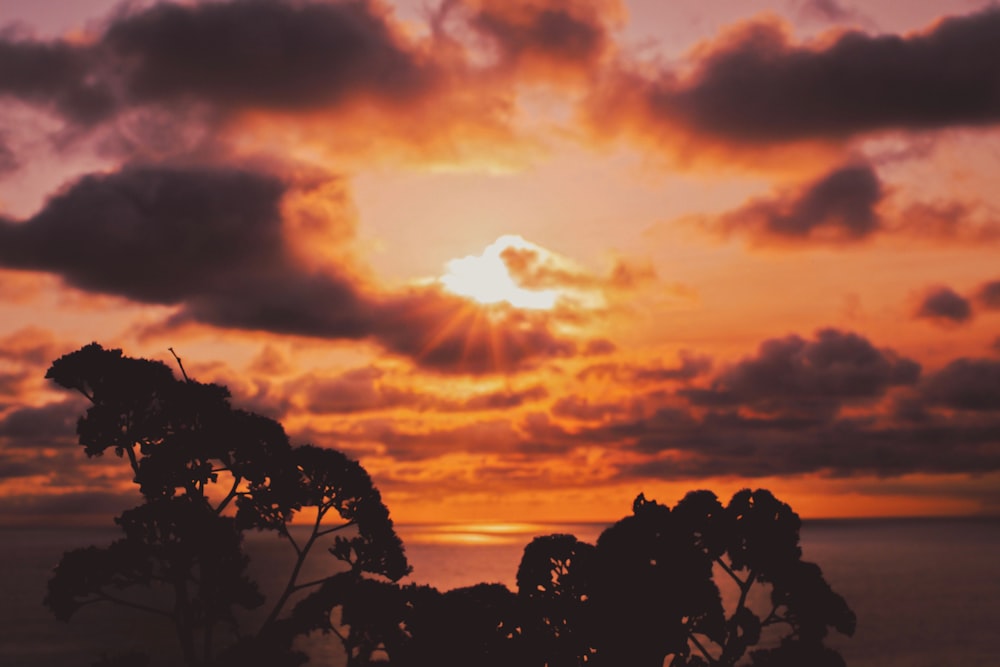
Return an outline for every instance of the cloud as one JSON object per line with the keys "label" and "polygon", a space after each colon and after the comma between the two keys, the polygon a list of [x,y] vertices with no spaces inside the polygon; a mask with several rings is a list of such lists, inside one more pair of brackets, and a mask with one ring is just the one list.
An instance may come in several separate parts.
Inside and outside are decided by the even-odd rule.
{"label": "cloud", "polygon": [[572,395],[560,397],[553,405],[551,409],[552,416],[567,418],[582,421],[602,421],[609,417],[624,414],[630,412],[629,406],[621,401],[593,401],[585,397]]}
{"label": "cloud", "polygon": [[62,350],[56,341],[55,337],[50,331],[34,326],[27,326],[16,330],[0,339],[0,360],[38,367],[42,370],[55,358],[61,354]]}
{"label": "cloud", "polygon": [[100,40],[101,55],[121,67],[126,100],[131,104],[200,101],[224,110],[245,109],[299,110],[337,105],[359,94],[400,101],[429,88],[435,77],[392,29],[385,13],[373,2],[305,3],[252,1],[187,5],[160,3],[138,11],[124,13],[114,20]]}
{"label": "cloud", "polygon": [[939,371],[929,376],[921,386],[922,397],[931,405],[960,410],[1000,413],[1000,360],[961,358],[951,362]]}
{"label": "cloud", "polygon": [[1000,280],[993,280],[980,285],[975,294],[975,298],[981,307],[990,310],[1000,310]]}
{"label": "cloud", "polygon": [[654,267],[650,264],[616,257],[606,275],[598,275],[589,272],[560,256],[529,244],[519,245],[510,245],[502,250],[499,256],[512,277],[519,286],[528,289],[540,290],[556,288],[576,290],[632,290],[655,281],[657,277]]}
{"label": "cloud", "polygon": [[916,317],[947,324],[961,324],[971,319],[973,315],[970,302],[947,286],[938,286],[928,290],[923,297],[919,306],[914,315]]}
{"label": "cloud", "polygon": [[496,66],[504,69],[541,70],[564,70],[573,69],[584,72],[593,68],[609,49],[611,44],[607,15],[616,15],[617,4],[584,1],[550,2],[480,0],[466,3],[468,27],[487,40],[496,53]]}
{"label": "cloud", "polygon": [[842,22],[857,19],[859,14],[853,9],[846,8],[836,0],[805,0],[800,7],[800,13],[807,16],[815,16],[824,20],[834,22]]}
{"label": "cloud", "polygon": [[349,370],[333,377],[309,376],[289,381],[288,390],[297,393],[309,414],[356,414],[364,412],[399,409],[422,412],[451,413],[514,409],[547,398],[548,392],[543,386],[536,384],[519,389],[508,388],[486,391],[475,391],[457,395],[455,390],[443,394],[424,384],[417,387],[409,386],[391,373],[379,367],[367,366]]}
{"label": "cloud", "polygon": [[788,169],[789,157],[814,157],[816,149],[835,150],[854,138],[890,131],[922,132],[957,127],[979,128],[1000,122],[1000,99],[993,93],[1000,70],[1000,10],[991,6],[979,12],[940,20],[921,32],[903,35],[871,34],[855,30],[827,34],[810,43],[795,42],[792,28],[774,17],[756,18],[730,27],[718,37],[695,48],[679,66],[650,73],[648,66],[621,61],[616,71],[609,70],[586,103],[585,116],[592,131],[600,137],[625,135],[661,150],[684,164],[712,159],[712,164],[732,164],[737,157],[752,168],[767,164]]}
{"label": "cloud", "polygon": [[825,243],[842,244],[865,241],[878,235],[898,237],[941,243],[978,244],[995,242],[1000,236],[1000,224],[993,208],[983,202],[946,199],[904,202],[897,188],[886,187],[869,161],[840,166],[796,187],[780,189],[768,196],[754,198],[737,208],[714,216],[696,215],[681,219],[717,235],[747,237],[752,244],[772,246]]}
{"label": "cloud", "polygon": [[[86,176],[52,198],[40,212],[24,222],[0,221],[0,266],[55,273],[79,289],[120,296],[139,302],[179,306],[170,323],[198,322],[222,327],[345,340],[371,339],[391,352],[404,355],[429,368],[447,372],[485,373],[524,368],[548,358],[575,355],[577,345],[552,333],[544,317],[497,309],[490,311],[431,286],[387,294],[373,293],[343,266],[325,263],[319,268],[291,244],[283,202],[293,185],[269,174],[235,169],[197,167],[129,166],[116,173]],[[322,224],[336,227],[336,221],[326,217]]]}
{"label": "cloud", "polygon": [[[370,419],[358,423],[349,429],[324,434],[320,433],[308,434],[310,439],[321,443],[330,442],[339,448],[356,449],[376,443],[381,453],[401,463],[425,461],[453,455],[472,454],[476,457],[476,465],[481,467],[485,463],[483,459],[492,455],[517,453],[522,437],[508,419],[479,419],[472,423],[455,426],[421,428],[412,430],[392,419]],[[474,471],[466,470],[468,476]]]}
{"label": "cloud", "polygon": [[51,446],[55,444],[75,443],[77,420],[86,408],[83,399],[74,399],[46,404],[36,407],[21,407],[5,414],[0,421],[0,438],[16,443],[20,448],[31,444],[37,444],[41,446]]}
{"label": "cloud", "polygon": [[915,202],[901,206],[892,216],[892,220],[885,225],[886,231],[895,234],[930,240],[936,243],[951,242],[970,244],[995,243],[1000,237],[1000,221],[995,210],[982,202],[953,199],[940,199],[933,201]]}
{"label": "cloud", "polygon": [[677,366],[666,366],[659,364],[626,364],[611,362],[591,365],[584,368],[577,374],[577,378],[582,381],[593,379],[603,381],[613,380],[617,383],[622,383],[630,385],[637,383],[657,383],[667,381],[687,382],[708,373],[713,365],[713,359],[709,356],[689,350],[679,350],[678,355],[680,362]]}
{"label": "cloud", "polygon": [[120,10],[110,18],[103,33],[89,43],[43,42],[0,38],[0,92],[26,101],[48,105],[74,122],[88,126],[129,108],[147,105],[186,105],[200,103],[222,112],[246,110],[304,110],[335,106],[360,95],[400,102],[433,86],[435,77],[395,31],[388,16],[373,2],[319,3],[252,1],[193,4],[158,3],[149,7]]}
{"label": "cloud", "polygon": [[[633,457],[619,456],[614,479],[631,482],[638,479],[684,480],[711,477],[778,477],[817,473],[837,476],[972,473],[1000,470],[1000,374],[1000,361],[960,359],[917,382],[907,382],[903,390],[920,413],[918,420],[900,413],[888,414],[873,400],[853,403],[851,412],[836,415],[814,411],[744,411],[745,407],[760,408],[752,403],[706,405],[699,395],[685,395],[690,405],[666,405],[649,414],[615,415],[600,425],[569,436],[579,445],[588,443],[633,453]],[[793,365],[777,366],[769,376],[777,386],[800,386],[801,370]],[[731,369],[724,369],[715,382],[722,382]],[[895,353],[885,350],[879,354],[896,358]]]}
{"label": "cloud", "polygon": [[695,353],[689,350],[680,350],[679,355],[681,363],[679,367],[644,367],[636,369],[632,376],[636,380],[641,382],[650,381],[654,382],[667,380],[684,381],[692,380],[710,371],[713,365],[713,360],[709,356]]}
{"label": "cloud", "polygon": [[806,340],[796,335],[766,341],[761,344],[756,355],[724,368],[711,382],[707,388],[685,388],[676,392],[695,406],[714,408],[746,407],[764,414],[824,418],[832,417],[843,405],[871,403],[881,398],[893,387],[915,384],[920,374],[920,365],[911,359],[900,357],[890,350],[880,350],[859,334],[830,329],[817,331],[815,340]]}
{"label": "cloud", "polygon": [[554,333],[548,325],[548,316],[543,313],[534,313],[496,306],[489,310],[466,300],[450,296],[437,289],[415,289],[385,298],[379,305],[378,316],[372,335],[389,351],[412,358],[426,368],[443,372],[482,373],[531,368],[546,359],[574,356],[578,351],[577,344]]}
{"label": "cloud", "polygon": [[[16,330],[0,338],[0,401],[8,398],[21,402],[34,389],[42,386],[45,369],[52,360],[64,352],[65,348],[58,344],[51,332],[34,326],[27,326]],[[6,407],[0,402],[0,412]]]}
{"label": "cloud", "polygon": [[850,165],[838,168],[796,190],[768,198],[756,199],[710,223],[711,227],[726,234],[745,234],[760,242],[820,240],[839,241],[855,241],[869,237],[880,229],[881,221],[877,208],[885,195],[878,177],[869,165]]}
{"label": "cloud", "polygon": [[791,44],[786,32],[769,23],[749,24],[716,43],[697,63],[696,73],[683,83],[652,91],[649,102],[668,115],[675,115],[690,126],[710,134],[750,143],[816,138],[838,138],[885,129],[931,129],[992,123],[1000,119],[1000,102],[991,91],[1000,70],[1000,46],[995,38],[1000,28],[1000,10],[990,8],[978,13],[942,20],[925,32],[907,36],[885,35],[874,36],[854,31],[846,32],[831,43],[815,47]]}
{"label": "cloud", "polygon": [[841,419],[828,424],[785,423],[714,414],[691,424],[679,423],[668,416],[642,422],[643,435],[632,440],[636,447],[651,456],[619,468],[617,478],[628,481],[653,478],[678,480],[711,477],[778,477],[817,473],[838,476],[895,476],[913,473],[979,473],[1000,470],[1000,458],[996,430],[1000,423],[977,424],[945,419],[925,424],[880,426],[864,420]]}
{"label": "cloud", "polygon": [[328,2],[321,0],[232,0],[200,3],[126,3],[85,34],[46,41],[20,39],[10,31],[0,34],[0,95],[49,112],[64,124],[57,133],[35,137],[40,141],[53,141],[57,149],[97,147],[104,157],[146,161],[182,158],[205,161],[268,154],[289,161],[301,145],[331,164],[360,156],[382,159],[390,152],[404,159],[447,161],[482,158],[476,151],[486,145],[492,148],[489,164],[522,162],[533,141],[512,127],[517,110],[513,72],[491,72],[474,63],[469,47],[422,35],[395,17],[390,4],[375,0]]}
{"label": "cloud", "polygon": [[52,43],[21,39],[0,33],[0,98],[7,96],[52,109],[76,124],[87,127],[106,119],[114,112],[116,106],[109,84],[94,75],[95,54],[89,47],[61,42]]}

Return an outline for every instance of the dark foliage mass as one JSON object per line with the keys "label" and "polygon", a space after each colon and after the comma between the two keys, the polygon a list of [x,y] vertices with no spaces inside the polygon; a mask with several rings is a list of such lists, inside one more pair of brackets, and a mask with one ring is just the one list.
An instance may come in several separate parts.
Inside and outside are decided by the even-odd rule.
{"label": "dark foliage mass", "polygon": [[[823,643],[830,628],[851,635],[856,616],[825,581],[818,566],[801,560],[798,515],[766,490],[742,490],[724,506],[711,491],[692,491],[672,508],[638,495],[631,514],[607,529],[593,545],[564,534],[537,537],[526,546],[517,575],[517,592],[490,582],[443,592],[428,586],[397,583],[411,571],[387,510],[365,469],[336,450],[291,445],[278,422],[230,407],[225,387],[177,378],[163,363],[126,357],[93,343],[54,362],[47,375],[61,386],[81,392],[92,404],[78,424],[79,442],[92,457],[111,449],[130,464],[143,501],[115,519],[125,536],[106,547],[89,547],[67,552],[53,574],[45,602],[57,617],[66,621],[88,604],[107,601],[160,617],[174,626],[185,665],[294,667],[309,660],[292,646],[296,638],[309,633],[330,634],[342,643],[348,665],[528,667],[701,667],[747,665],[754,667],[844,666],[842,658]],[[245,628],[239,610],[262,608],[266,600],[249,572],[243,537],[248,530],[272,531],[286,541],[296,556],[286,586],[254,628]],[[326,535],[336,535],[329,551],[339,563],[330,575],[303,583],[302,568],[313,547]],[[148,664],[148,657],[135,652],[103,657],[98,665],[128,667]],[[306,538],[288,529],[293,517],[307,506],[317,513]],[[750,594],[755,586],[769,594],[762,609]],[[723,603],[722,586],[734,592],[735,602]]]}
{"label": "dark foliage mass", "polygon": [[[340,599],[327,593],[329,588],[354,589],[367,574],[396,581],[409,572],[403,548],[379,494],[364,468],[338,451],[308,446],[292,447],[281,425],[267,418],[232,408],[225,387],[178,378],[162,363],[123,356],[121,350],[106,350],[94,343],[55,361],[46,375],[59,385],[80,392],[92,403],[76,428],[87,456],[100,456],[110,449],[130,465],[143,502],[114,519],[125,535],[107,547],[92,547],[66,552],[50,581],[45,603],[59,619],[68,620],[83,607],[105,600],[161,617],[174,626],[185,665],[236,664],[241,655],[269,656],[267,665],[299,665],[306,659],[292,650],[292,640],[311,629],[309,616],[299,612],[286,613],[293,595],[300,594],[299,606],[330,604],[321,610],[329,615]],[[287,584],[256,629],[240,628],[238,611],[260,608],[266,601],[249,573],[243,537],[248,530],[273,531],[296,553]],[[326,579],[302,582],[302,567],[320,538],[336,533],[330,552],[340,563]],[[306,537],[290,532],[289,523],[302,508],[312,508],[316,516]],[[136,659],[113,658],[124,664],[143,664]]]}

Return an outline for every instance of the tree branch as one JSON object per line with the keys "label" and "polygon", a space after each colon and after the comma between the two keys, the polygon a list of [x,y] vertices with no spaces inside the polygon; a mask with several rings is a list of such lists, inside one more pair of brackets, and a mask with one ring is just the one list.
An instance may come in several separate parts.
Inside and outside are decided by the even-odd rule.
{"label": "tree branch", "polygon": [[178,356],[172,347],[168,348],[168,349],[174,357],[177,362],[185,381],[190,383],[190,380],[183,366],[181,358]]}
{"label": "tree branch", "polygon": [[333,575],[309,582],[298,584],[294,586],[294,591],[302,590],[313,586],[320,585],[335,578],[339,573]]}
{"label": "tree branch", "polygon": [[338,531],[350,526],[354,525],[358,522],[351,520],[337,526],[326,529],[318,532],[316,537],[321,537]]}
{"label": "tree branch", "polygon": [[731,568],[731,567],[724,562],[720,556],[714,560],[718,564],[729,574],[742,590],[742,589],[745,584],[743,580],[739,578]]}
{"label": "tree branch", "polygon": [[164,616],[168,618],[173,618],[173,615],[169,612],[159,609],[147,606],[140,603],[133,602],[116,597],[109,594],[102,590],[97,592],[98,598],[87,601],[87,604],[103,600],[107,601],[127,607],[153,614]]}
{"label": "tree branch", "polygon": [[234,498],[238,495],[237,490],[239,485],[242,481],[241,477],[237,475],[234,475],[234,481],[230,490],[224,499],[223,499],[215,510],[216,514],[220,514],[231,501]]}
{"label": "tree branch", "polygon": [[713,665],[717,664],[717,660],[713,658],[707,650],[695,636],[693,632],[688,632],[688,638],[702,654],[705,658],[709,665]]}
{"label": "tree branch", "polygon": [[[308,540],[300,549],[296,548],[298,556],[286,586],[271,612],[260,628],[258,635],[271,625],[278,617],[284,606],[292,594],[296,591],[297,579],[310,550],[320,535],[319,527],[325,513],[321,506],[317,512],[316,518],[313,524],[311,534]],[[285,532],[294,546],[296,546],[286,528]]]}

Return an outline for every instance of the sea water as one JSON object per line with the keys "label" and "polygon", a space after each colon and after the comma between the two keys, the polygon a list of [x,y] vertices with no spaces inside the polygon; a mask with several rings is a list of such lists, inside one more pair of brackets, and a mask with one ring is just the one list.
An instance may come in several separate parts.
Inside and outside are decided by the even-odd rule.
{"label": "sea water", "polygon": [[[818,563],[834,590],[843,595],[858,617],[857,633],[850,639],[832,633],[829,643],[842,653],[849,667],[1000,667],[1000,519],[896,519],[880,520],[806,521],[801,533],[804,559]],[[168,667],[179,662],[170,629],[138,612],[97,605],[80,610],[70,623],[60,623],[40,604],[52,569],[64,550],[94,544],[105,545],[118,535],[112,528],[0,528],[0,665],[7,667],[86,667],[106,651],[152,648],[154,667]],[[405,581],[432,585],[442,590],[484,582],[501,583],[515,591],[517,566],[524,546],[536,535],[566,532],[593,543],[604,526],[593,524],[564,524],[560,525],[397,526],[415,572]],[[287,544],[251,536],[249,546],[254,555],[253,570],[263,581],[266,594],[279,588],[292,556]],[[344,661],[335,638],[317,636],[302,644],[317,667],[340,667]],[[321,575],[333,560],[320,548],[306,576]]]}

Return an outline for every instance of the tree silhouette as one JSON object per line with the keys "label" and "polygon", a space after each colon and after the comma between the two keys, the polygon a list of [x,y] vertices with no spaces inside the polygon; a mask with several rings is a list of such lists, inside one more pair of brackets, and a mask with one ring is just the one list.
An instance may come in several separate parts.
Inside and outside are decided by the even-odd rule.
{"label": "tree silhouette", "polygon": [[[746,656],[748,649],[760,643],[765,629],[784,629],[786,634],[772,647],[750,652],[750,664],[756,667],[844,666],[839,654],[822,644],[829,627],[848,635],[853,634],[856,618],[843,599],[831,590],[817,565],[802,561],[799,543],[800,517],[766,490],[742,490],[724,507],[710,491],[691,492],[672,509],[638,495],[632,513],[604,531],[594,547],[565,534],[536,539],[526,548],[518,574],[519,599],[525,601],[525,634],[538,636],[531,664],[559,667],[566,665],[661,667],[667,662],[672,667],[730,667]],[[750,606],[750,591],[756,585],[770,585],[770,605],[759,615]],[[737,597],[732,609],[724,608],[718,577],[730,580]]]}
{"label": "tree silhouette", "polygon": [[[411,571],[387,510],[364,468],[338,451],[306,445],[293,447],[278,422],[230,407],[226,388],[175,376],[163,363],[126,357],[93,343],[54,362],[46,375],[61,386],[79,391],[92,402],[76,429],[87,456],[100,456],[110,448],[129,464],[143,502],[114,519],[125,535],[104,548],[88,547],[66,552],[50,581],[45,603],[63,621],[85,606],[106,601],[161,618],[173,626],[185,665],[293,667],[309,659],[292,648],[296,638],[313,631],[336,637],[344,648],[348,666],[437,667],[733,667],[742,660],[751,667],[844,667],[841,656],[822,644],[830,628],[853,635],[856,618],[844,600],[829,587],[817,565],[802,560],[799,516],[766,490],[741,490],[725,506],[709,491],[690,492],[672,508],[638,495],[630,514],[605,530],[593,546],[565,533],[538,537],[526,546],[517,574],[517,593],[490,582],[443,592],[429,586],[397,583]],[[249,573],[243,537],[251,529],[279,535],[294,555],[287,582],[249,631],[239,610],[262,609],[266,599]],[[303,581],[303,567],[315,546],[331,535],[337,568],[321,578]],[[143,667],[148,656],[127,653],[102,657],[97,667]],[[307,535],[291,533],[290,523],[303,508],[313,508]]]}
{"label": "tree silhouette", "polygon": [[[372,574],[395,582],[411,570],[386,508],[365,469],[338,451],[308,446],[292,447],[280,424],[265,417],[230,407],[228,390],[219,385],[198,383],[185,376],[180,380],[161,362],[130,358],[94,343],[54,361],[45,377],[82,394],[92,403],[76,428],[87,456],[101,456],[109,449],[128,462],[143,502],[114,519],[125,535],[104,548],[88,547],[67,552],[54,571],[44,602],[60,620],[68,620],[82,607],[107,601],[164,619],[173,626],[185,665],[236,664],[241,656],[254,655],[251,664],[298,665],[307,658],[291,649],[294,638],[313,629],[306,614],[288,613],[292,596],[306,597],[298,605],[323,606],[326,616],[364,591],[359,581]],[[243,537],[248,530],[269,531],[283,538],[295,556],[286,584],[256,628],[241,627],[238,610],[259,609],[266,601],[249,573]],[[329,576],[302,582],[303,565],[322,537],[334,535],[330,553],[340,563]],[[288,527],[303,507],[313,509],[308,535],[295,537]],[[100,664],[145,665],[145,657],[134,654],[105,657]],[[339,596],[319,594],[347,578],[355,583]]]}

